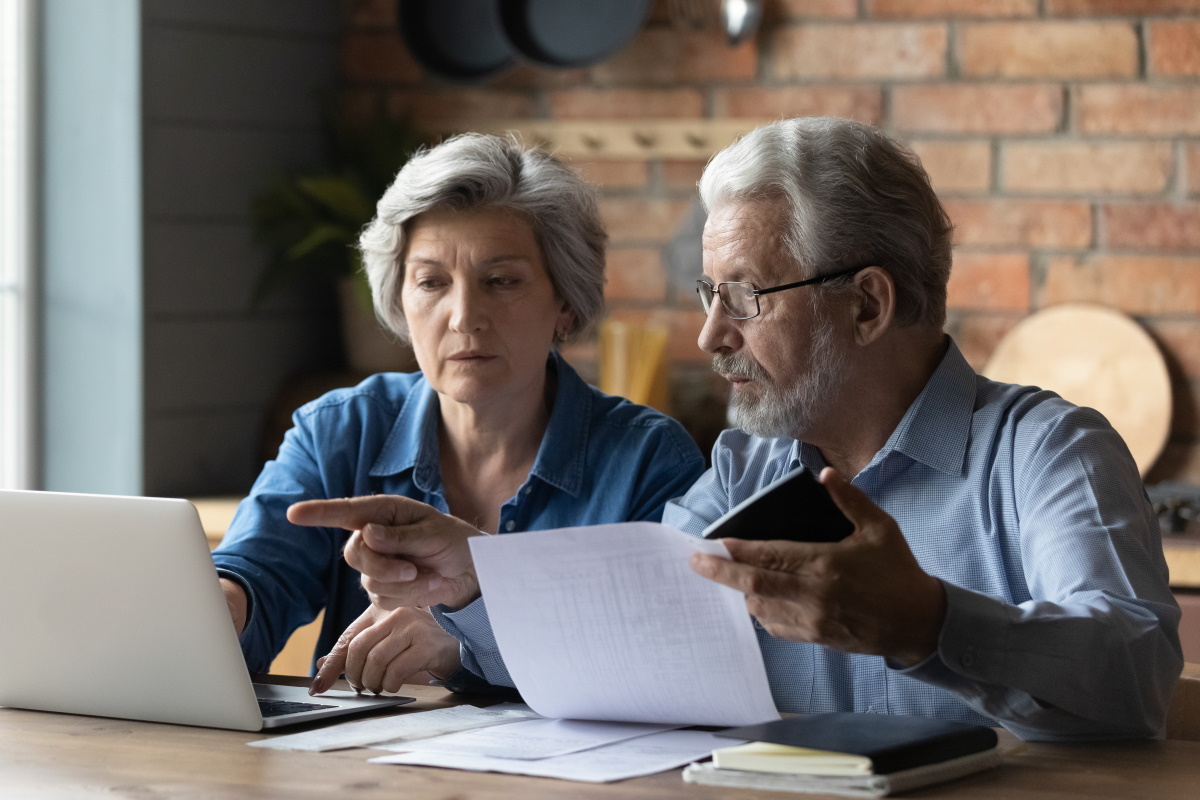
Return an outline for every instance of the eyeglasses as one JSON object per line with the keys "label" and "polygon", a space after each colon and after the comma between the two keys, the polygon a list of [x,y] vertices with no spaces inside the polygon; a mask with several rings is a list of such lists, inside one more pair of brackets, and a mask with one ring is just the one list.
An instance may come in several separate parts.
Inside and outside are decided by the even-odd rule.
{"label": "eyeglasses", "polygon": [[760,312],[758,297],[762,295],[805,286],[825,283],[838,278],[854,274],[870,266],[869,263],[801,281],[758,290],[751,282],[722,282],[715,285],[704,279],[697,280],[697,290],[705,315],[710,315],[714,297],[720,295],[726,315],[731,319],[744,320],[756,317]]}

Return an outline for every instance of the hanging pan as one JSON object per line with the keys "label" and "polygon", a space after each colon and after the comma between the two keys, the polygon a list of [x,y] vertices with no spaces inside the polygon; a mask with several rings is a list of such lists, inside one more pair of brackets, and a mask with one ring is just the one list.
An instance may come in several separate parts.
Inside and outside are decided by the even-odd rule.
{"label": "hanging pan", "polygon": [[433,75],[457,82],[477,82],[501,73],[516,64],[516,56],[502,28],[495,0],[398,0],[397,17],[401,35],[416,60]]}
{"label": "hanging pan", "polygon": [[511,45],[522,57],[539,66],[558,68],[579,68],[593,65],[614,54],[628,43],[640,29],[652,7],[654,0],[498,0],[501,25]]}

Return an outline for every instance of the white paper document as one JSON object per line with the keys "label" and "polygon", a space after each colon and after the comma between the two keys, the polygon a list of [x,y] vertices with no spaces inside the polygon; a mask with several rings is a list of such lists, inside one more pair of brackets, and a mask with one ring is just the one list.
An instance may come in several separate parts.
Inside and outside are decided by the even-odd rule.
{"label": "white paper document", "polygon": [[398,715],[347,723],[289,735],[278,736],[249,742],[250,746],[284,750],[300,750],[321,752],[369,745],[379,743],[397,744],[403,741],[432,737],[465,730],[506,724],[535,717],[533,712],[516,708],[484,709],[463,705],[455,707],[419,712],[402,713]]}
{"label": "white paper document", "polygon": [[669,730],[676,726],[633,723],[555,719],[534,719],[514,722],[498,727],[468,730],[441,736],[413,741],[375,745],[375,749],[381,749],[463,755],[473,755],[511,759],[538,759],[560,756]]}
{"label": "white paper document", "polygon": [[591,782],[606,782],[641,776],[676,768],[709,755],[714,748],[739,742],[700,731],[677,730],[659,733],[558,757],[533,760],[507,759],[473,755],[421,752],[406,753],[371,759],[372,763],[432,766],[477,771],[499,772]]}
{"label": "white paper document", "polygon": [[544,717],[693,725],[746,725],[778,719],[754,630],[741,593],[703,578],[691,571],[688,558],[696,551],[728,556],[720,541],[705,541],[658,523],[634,522],[469,539],[474,563],[498,645],[511,677],[528,705]]}

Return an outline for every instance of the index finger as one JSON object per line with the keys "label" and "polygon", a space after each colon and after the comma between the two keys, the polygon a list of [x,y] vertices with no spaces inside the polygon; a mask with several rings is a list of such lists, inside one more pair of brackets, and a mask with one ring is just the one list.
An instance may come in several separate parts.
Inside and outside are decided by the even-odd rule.
{"label": "index finger", "polygon": [[407,497],[392,495],[372,495],[352,498],[309,500],[299,502],[290,506],[287,511],[287,519],[296,525],[334,527],[350,530],[358,530],[372,523],[392,526],[408,524],[420,518],[429,507],[425,504]]}

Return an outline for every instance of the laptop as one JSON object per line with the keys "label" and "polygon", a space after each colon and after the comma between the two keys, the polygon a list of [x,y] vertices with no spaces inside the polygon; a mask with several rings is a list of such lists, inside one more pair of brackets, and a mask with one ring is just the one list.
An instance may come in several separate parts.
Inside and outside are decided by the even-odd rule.
{"label": "laptop", "polygon": [[0,702],[0,706],[250,731],[281,727],[410,703],[414,697],[364,696],[335,690],[310,698],[306,688],[251,683],[196,509],[186,500],[0,490]]}

